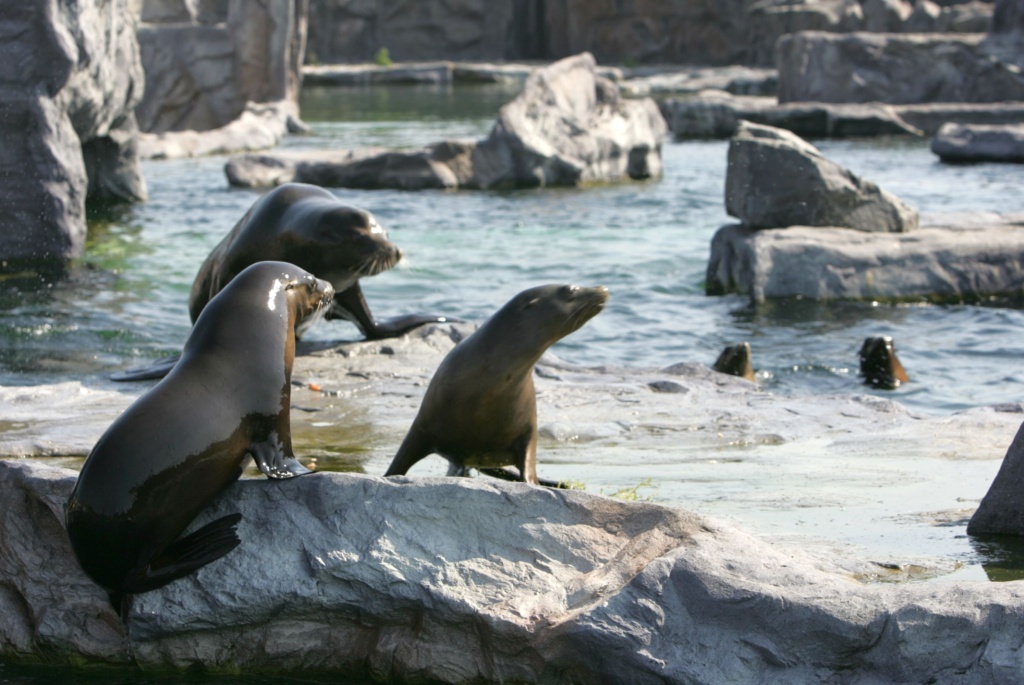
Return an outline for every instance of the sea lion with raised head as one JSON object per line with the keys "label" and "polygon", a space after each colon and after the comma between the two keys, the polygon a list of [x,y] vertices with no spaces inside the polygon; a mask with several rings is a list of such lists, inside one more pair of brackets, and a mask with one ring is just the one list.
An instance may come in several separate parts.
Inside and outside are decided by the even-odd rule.
{"label": "sea lion with raised head", "polygon": [[859,375],[863,378],[864,383],[877,389],[893,390],[910,380],[900,361],[896,355],[892,337],[888,336],[866,338],[859,353],[860,363]]}
{"label": "sea lion with raised head", "polygon": [[566,285],[547,285],[526,290],[515,296],[478,329],[452,349],[439,366],[430,383],[415,419],[385,475],[401,475],[427,455],[437,453],[449,461],[449,475],[463,475],[470,467],[487,471],[508,465],[518,468],[518,480],[538,485],[536,469],[537,419],[533,372],[535,364],[551,345],[573,332],[601,311],[609,295],[605,287],[582,288]]}
{"label": "sea lion with raised head", "polygon": [[[290,182],[277,187],[258,199],[208,256],[199,269],[191,288],[189,307],[190,317],[194,323],[206,304],[242,270],[259,261],[276,260],[294,264],[331,283],[336,294],[326,318],[350,320],[368,340],[399,336],[420,325],[454,320],[438,315],[406,315],[382,321],[375,319],[366,302],[359,283],[360,278],[375,275],[393,267],[402,257],[402,251],[389,240],[385,230],[370,212],[344,204],[332,193],[318,186]],[[175,354],[148,365],[111,375],[113,380],[126,381],[163,377],[178,359]],[[299,337],[308,326],[308,322],[299,322]]]}
{"label": "sea lion with raised head", "polygon": [[271,479],[282,479],[309,473],[293,456],[290,431],[290,397],[296,323],[327,309],[334,288],[292,264],[265,261],[247,268],[210,301],[197,320],[180,359],[167,376],[120,415],[98,441],[84,463],[66,507],[66,526],[74,552],[86,574],[109,593],[113,605],[123,616],[127,597],[163,586],[223,556],[240,543],[234,529],[241,515],[224,516],[181,538],[182,533],[203,508],[241,475],[246,458],[251,456],[260,470]]}
{"label": "sea lion with raised head", "polygon": [[755,383],[756,378],[752,363],[751,347],[747,341],[738,344],[725,347],[713,365],[713,370],[718,372],[737,376]]}

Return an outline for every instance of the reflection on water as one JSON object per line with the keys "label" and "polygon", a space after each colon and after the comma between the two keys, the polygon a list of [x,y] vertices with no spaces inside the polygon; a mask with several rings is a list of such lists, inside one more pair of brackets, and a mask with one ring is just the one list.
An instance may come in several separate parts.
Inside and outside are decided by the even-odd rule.
{"label": "reflection on water", "polygon": [[968,537],[969,541],[983,568],[989,580],[994,581],[1011,581],[1024,579],[1024,538],[1018,536],[1004,535],[973,535]]}

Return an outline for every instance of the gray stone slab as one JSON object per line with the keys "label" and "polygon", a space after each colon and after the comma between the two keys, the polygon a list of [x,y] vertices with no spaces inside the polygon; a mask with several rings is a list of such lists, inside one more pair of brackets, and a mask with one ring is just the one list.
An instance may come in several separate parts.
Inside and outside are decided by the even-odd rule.
{"label": "gray stone slab", "polygon": [[1018,298],[1024,287],[1024,226],[1008,222],[961,228],[923,226],[907,234],[869,233],[841,228],[793,226],[786,228],[757,231],[739,225],[723,226],[713,237],[706,281],[708,294],[741,293],[759,302],[772,298],[799,297],[823,300],[927,300],[945,302],[979,302],[991,297]]}

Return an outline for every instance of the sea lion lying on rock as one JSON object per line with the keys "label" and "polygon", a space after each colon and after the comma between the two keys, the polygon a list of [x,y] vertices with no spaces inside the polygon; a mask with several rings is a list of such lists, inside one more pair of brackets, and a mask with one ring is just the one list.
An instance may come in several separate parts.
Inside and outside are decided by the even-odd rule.
{"label": "sea lion lying on rock", "polygon": [[573,332],[601,311],[609,295],[605,287],[582,288],[568,285],[546,285],[523,291],[514,297],[477,330],[451,350],[439,366],[428,387],[417,416],[385,475],[402,475],[426,455],[438,453],[450,462],[449,475],[464,475],[469,468],[478,468],[487,472],[509,464],[518,468],[518,480],[539,485],[536,470],[536,449],[538,433],[533,372],[535,364],[551,345]]}

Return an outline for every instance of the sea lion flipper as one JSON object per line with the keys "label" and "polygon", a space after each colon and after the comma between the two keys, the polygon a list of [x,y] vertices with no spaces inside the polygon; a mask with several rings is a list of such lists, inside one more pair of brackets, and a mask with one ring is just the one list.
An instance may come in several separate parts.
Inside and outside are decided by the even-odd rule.
{"label": "sea lion flipper", "polygon": [[242,517],[239,513],[224,516],[209,523],[186,536],[173,542],[158,555],[144,572],[134,579],[130,578],[126,584],[135,592],[143,592],[161,587],[177,579],[187,575],[225,555],[241,543],[235,528]]}
{"label": "sea lion flipper", "polygon": [[345,319],[356,325],[368,340],[376,340],[400,336],[417,327],[431,323],[464,322],[460,319],[435,315],[404,315],[381,321],[376,320],[370,310],[358,281],[350,287],[335,293],[332,305],[327,314],[327,319]]}
{"label": "sea lion flipper", "polygon": [[[515,482],[522,482],[522,478],[516,473],[506,468],[479,468],[478,471],[482,474],[503,480]],[[555,481],[538,477],[538,484],[544,487],[555,489],[573,489],[569,483],[562,481]]]}
{"label": "sea lion flipper", "polygon": [[263,474],[272,479],[285,479],[307,474],[313,472],[302,465],[294,456],[288,456],[276,445],[276,441],[268,441],[252,445],[249,451],[256,465]]}
{"label": "sea lion flipper", "polygon": [[381,321],[374,321],[372,329],[364,332],[368,339],[378,339],[396,337],[403,335],[411,330],[420,326],[432,323],[463,323],[463,320],[450,317],[429,315],[405,315]]}
{"label": "sea lion flipper", "polygon": [[426,437],[414,425],[407,434],[387,471],[383,476],[405,475],[413,465],[426,456],[434,451]]}
{"label": "sea lion flipper", "polygon": [[170,372],[180,359],[181,354],[175,354],[160,359],[145,367],[137,367],[112,374],[109,379],[116,382],[124,382],[146,380],[163,378]]}

